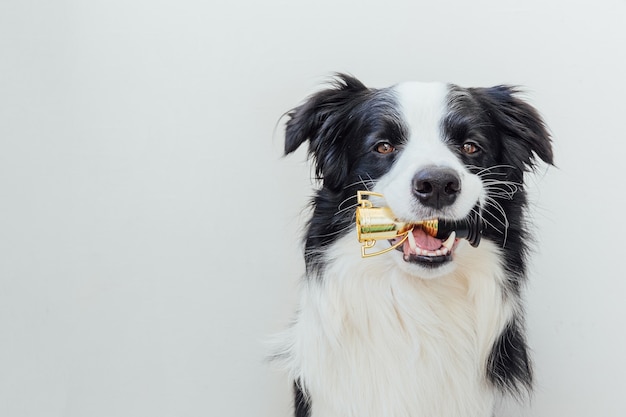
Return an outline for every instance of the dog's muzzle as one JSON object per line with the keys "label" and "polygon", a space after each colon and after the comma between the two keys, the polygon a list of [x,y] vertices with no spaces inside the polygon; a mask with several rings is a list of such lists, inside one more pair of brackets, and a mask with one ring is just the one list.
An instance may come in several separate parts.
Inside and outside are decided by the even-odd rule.
{"label": "dog's muzzle", "polygon": [[[454,245],[462,238],[468,240],[471,245],[475,247],[479,245],[484,227],[483,222],[478,210],[474,210],[470,216],[460,220],[432,219],[415,222],[405,222],[397,219],[389,207],[375,207],[365,196],[373,196],[384,198],[383,194],[366,191],[357,191],[358,205],[356,211],[357,240],[362,243],[361,254],[363,258],[379,255],[395,249],[403,250],[406,261],[415,260],[438,263],[443,262],[451,255]],[[378,240],[388,240],[392,246],[379,251],[369,252],[367,250],[373,248]]]}

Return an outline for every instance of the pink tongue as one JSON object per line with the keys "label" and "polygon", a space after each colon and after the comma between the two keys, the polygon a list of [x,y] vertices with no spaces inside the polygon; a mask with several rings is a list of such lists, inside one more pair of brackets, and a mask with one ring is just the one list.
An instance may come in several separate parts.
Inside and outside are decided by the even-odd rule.
{"label": "pink tongue", "polygon": [[415,239],[416,243],[420,248],[432,251],[439,249],[442,245],[442,241],[427,234],[421,229],[415,228],[412,233]]}

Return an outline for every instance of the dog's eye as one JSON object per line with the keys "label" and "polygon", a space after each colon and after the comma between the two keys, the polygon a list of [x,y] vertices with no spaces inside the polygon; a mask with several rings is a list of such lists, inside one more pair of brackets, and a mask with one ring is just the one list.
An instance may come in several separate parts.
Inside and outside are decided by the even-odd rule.
{"label": "dog's eye", "polygon": [[480,151],[480,149],[476,143],[469,141],[464,143],[462,147],[462,151],[466,154],[471,155],[476,153]]}
{"label": "dog's eye", "polygon": [[376,145],[376,152],[380,153],[381,154],[389,154],[395,151],[395,147],[394,147],[388,142],[381,142]]}

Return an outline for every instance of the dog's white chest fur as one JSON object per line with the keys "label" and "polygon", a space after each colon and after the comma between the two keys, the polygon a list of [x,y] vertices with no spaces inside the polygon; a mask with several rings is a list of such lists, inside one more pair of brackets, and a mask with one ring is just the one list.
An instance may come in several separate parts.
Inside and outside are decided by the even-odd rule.
{"label": "dog's white chest fur", "polygon": [[[493,392],[487,385],[484,364],[495,339],[510,316],[512,309],[501,290],[502,271],[498,261],[497,249],[487,242],[475,249],[465,244],[457,250],[457,272],[432,280],[423,280],[401,272],[389,255],[361,260],[353,233],[335,243],[327,252],[332,257],[327,260],[323,282],[311,279],[304,288],[297,320],[289,335],[285,352],[288,366],[294,378],[302,383],[306,392],[313,398],[311,417],[400,417],[491,416],[495,399]],[[473,271],[471,276],[461,271]]]}

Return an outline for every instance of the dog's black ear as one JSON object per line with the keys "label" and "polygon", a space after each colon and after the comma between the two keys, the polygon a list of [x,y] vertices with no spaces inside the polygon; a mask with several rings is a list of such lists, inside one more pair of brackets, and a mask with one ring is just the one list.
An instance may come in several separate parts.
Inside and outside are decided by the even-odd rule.
{"label": "dog's black ear", "polygon": [[519,90],[510,86],[503,85],[484,89],[476,89],[487,109],[497,130],[502,134],[504,156],[506,160],[513,164],[522,171],[531,170],[536,166],[536,156],[548,164],[554,165],[551,138],[545,123],[537,110],[532,106],[518,97]]}
{"label": "dog's black ear", "polygon": [[347,173],[347,166],[345,147],[345,135],[344,128],[348,119],[351,108],[348,104],[358,96],[370,90],[356,78],[342,74],[338,74],[330,88],[315,93],[302,104],[289,112],[285,132],[285,155],[295,151],[306,141],[310,141],[308,151],[315,163],[316,175],[323,180],[325,185],[331,188],[337,187],[342,181]]}

